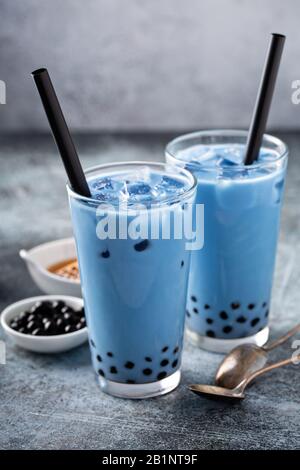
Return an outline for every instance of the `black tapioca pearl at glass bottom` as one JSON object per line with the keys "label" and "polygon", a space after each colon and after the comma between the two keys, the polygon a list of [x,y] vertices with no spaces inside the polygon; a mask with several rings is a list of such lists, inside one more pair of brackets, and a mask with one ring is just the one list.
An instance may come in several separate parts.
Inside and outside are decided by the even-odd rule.
{"label": "black tapioca pearl at glass bottom", "polygon": [[152,373],[152,369],[148,368],[144,368],[146,369],[143,369],[143,374],[147,376],[151,375]]}
{"label": "black tapioca pearl at glass bottom", "polygon": [[240,316],[235,320],[239,323],[245,323],[247,321],[246,317],[245,317],[241,315],[242,316]]}
{"label": "black tapioca pearl at glass bottom", "polygon": [[146,362],[152,362],[152,358],[148,356],[146,356],[145,359]]}
{"label": "black tapioca pearl at glass bottom", "polygon": [[238,302],[232,302],[231,304],[231,308],[234,310],[240,308],[240,303]]}
{"label": "black tapioca pearl at glass bottom", "polygon": [[113,353],[111,352],[107,352],[107,356],[109,357],[113,357]]}
{"label": "black tapioca pearl at glass bottom", "polygon": [[98,362],[102,362],[102,359],[100,355],[97,355],[96,358]]}
{"label": "black tapioca pearl at glass bottom", "polygon": [[251,303],[248,305],[248,309],[251,310],[253,310],[255,308],[255,304]]}
{"label": "black tapioca pearl at glass bottom", "polygon": [[149,242],[148,240],[144,240],[134,245],[134,249],[139,252],[143,251],[149,246]]}
{"label": "black tapioca pearl at glass bottom", "polygon": [[110,373],[115,374],[117,374],[117,368],[115,366],[111,366],[110,369]]}
{"label": "black tapioca pearl at glass bottom", "polygon": [[129,369],[133,369],[134,367],[134,363],[130,361],[127,361],[124,366],[125,366],[125,368]]}
{"label": "black tapioca pearl at glass bottom", "polygon": [[265,317],[268,317],[269,313],[269,310],[266,310],[265,315]]}
{"label": "black tapioca pearl at glass bottom", "polygon": [[176,361],[175,359],[172,363],[172,368],[175,368],[177,366],[178,362],[177,358]]}
{"label": "black tapioca pearl at glass bottom", "polygon": [[135,381],[130,379],[129,379],[125,382],[128,384],[135,384]]}
{"label": "black tapioca pearl at glass bottom", "polygon": [[227,320],[228,319],[228,315],[225,311],[221,311],[219,314],[220,318],[224,320]]}
{"label": "black tapioca pearl at glass bottom", "polygon": [[181,263],[181,267],[185,266],[184,265],[184,261],[182,259]]}
{"label": "black tapioca pearl at glass bottom", "polygon": [[164,371],[160,372],[157,376],[157,379],[160,380],[164,379],[167,375],[168,374]]}
{"label": "black tapioca pearl at glass bottom", "polygon": [[190,313],[187,309],[186,311],[186,315],[189,319],[191,317]]}
{"label": "black tapioca pearl at glass bottom", "polygon": [[212,330],[207,330],[206,332],[206,336],[214,338],[212,337],[215,337],[215,332]]}
{"label": "black tapioca pearl at glass bottom", "polygon": [[229,325],[228,325],[224,327],[223,330],[224,333],[227,334],[231,332],[233,328]]}
{"label": "black tapioca pearl at glass bottom", "polygon": [[167,359],[163,359],[160,364],[162,368],[163,367],[164,367],[168,365],[169,364],[169,360]]}
{"label": "black tapioca pearl at glass bottom", "polygon": [[179,350],[179,348],[180,347],[176,346],[173,351],[174,354],[177,354]]}
{"label": "black tapioca pearl at glass bottom", "polygon": [[197,308],[193,308],[193,312],[196,314],[198,314],[198,309]]}
{"label": "black tapioca pearl at glass bottom", "polygon": [[164,346],[162,349],[162,353],[164,353],[168,351],[169,347],[168,346]]}
{"label": "black tapioca pearl at glass bottom", "polygon": [[204,307],[204,309],[207,309],[205,310],[210,309],[210,305],[209,304],[205,304]]}
{"label": "black tapioca pearl at glass bottom", "polygon": [[267,302],[263,302],[262,306],[264,309],[267,305]]}
{"label": "black tapioca pearl at glass bottom", "polygon": [[253,327],[257,325],[259,323],[260,319],[257,317],[255,318],[251,321],[251,326]]}
{"label": "black tapioca pearl at glass bottom", "polygon": [[209,318],[206,319],[207,324],[213,324],[213,319]]}
{"label": "black tapioca pearl at glass bottom", "polygon": [[193,295],[191,297],[192,302],[197,302],[197,298]]}
{"label": "black tapioca pearl at glass bottom", "polygon": [[105,374],[103,370],[101,369],[99,369],[98,372],[99,375],[103,377],[105,377]]}
{"label": "black tapioca pearl at glass bottom", "polygon": [[91,346],[95,348],[96,347],[94,342],[91,338],[90,341]]}
{"label": "black tapioca pearl at glass bottom", "polygon": [[110,256],[110,252],[108,250],[104,250],[106,251],[101,252],[101,257],[104,258],[109,258]]}

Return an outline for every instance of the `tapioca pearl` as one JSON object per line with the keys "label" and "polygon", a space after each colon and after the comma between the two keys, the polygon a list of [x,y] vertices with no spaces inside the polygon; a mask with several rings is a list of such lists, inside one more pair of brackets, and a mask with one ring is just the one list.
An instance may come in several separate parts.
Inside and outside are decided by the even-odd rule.
{"label": "tapioca pearl", "polygon": [[98,372],[99,375],[103,377],[105,377],[105,374],[103,370],[101,369],[99,369]]}
{"label": "tapioca pearl", "polygon": [[106,258],[105,259],[110,257],[110,252],[107,250],[104,251],[100,253],[102,254],[100,254],[102,258]]}
{"label": "tapioca pearl", "polygon": [[94,342],[91,338],[90,340],[90,344],[94,349],[96,347]]}
{"label": "tapioca pearl", "polygon": [[34,322],[35,321],[31,321],[27,323],[27,330],[31,332],[32,331],[35,329],[36,325]]}
{"label": "tapioca pearl", "polygon": [[172,368],[175,368],[177,366],[178,362],[177,358],[176,361],[175,359],[172,363]]}
{"label": "tapioca pearl", "polygon": [[98,354],[96,357],[96,358],[98,362],[102,362],[102,357]]}
{"label": "tapioca pearl", "polygon": [[124,366],[125,368],[129,369],[133,369],[134,367],[134,363],[130,361],[127,361]]}
{"label": "tapioca pearl", "polygon": [[148,240],[144,240],[134,245],[134,249],[138,252],[144,251],[144,250],[148,248],[149,244],[150,244]]}
{"label": "tapioca pearl", "polygon": [[37,329],[33,330],[31,334],[34,336],[37,336],[42,334],[42,332],[40,328],[35,328]]}
{"label": "tapioca pearl", "polygon": [[115,366],[111,366],[110,369],[110,373],[113,374],[117,374],[117,368]]}
{"label": "tapioca pearl", "polygon": [[107,352],[107,356],[112,358],[113,357],[113,353],[111,352]]}
{"label": "tapioca pearl", "polygon": [[233,329],[232,326],[228,325],[223,328],[223,331],[225,334],[229,334],[232,330]]}
{"label": "tapioca pearl", "polygon": [[157,375],[157,379],[160,380],[164,379],[167,375],[167,372],[163,371],[161,372]]}
{"label": "tapioca pearl", "polygon": [[169,360],[167,359],[163,359],[160,363],[161,367],[164,367],[168,365],[169,364]]}
{"label": "tapioca pearl", "polygon": [[209,304],[205,304],[204,306],[204,310],[205,308],[206,310],[210,309],[210,305]]}
{"label": "tapioca pearl", "polygon": [[265,317],[266,319],[269,315],[269,310],[267,309],[265,313]]}
{"label": "tapioca pearl", "polygon": [[267,306],[267,302],[263,302],[262,305],[263,309],[264,308]]}
{"label": "tapioca pearl", "polygon": [[255,304],[254,303],[250,303],[248,306],[249,311],[250,310],[253,310],[255,308]]}
{"label": "tapioca pearl", "polygon": [[207,324],[213,324],[214,320],[210,318],[207,318],[206,320]]}
{"label": "tapioca pearl", "polygon": [[173,351],[173,354],[177,354],[179,350],[179,346],[176,346]]}
{"label": "tapioca pearl", "polygon": [[164,346],[162,349],[162,353],[164,353],[168,351],[169,347],[168,346]]}
{"label": "tapioca pearl", "polygon": [[206,332],[206,336],[214,338],[212,337],[215,337],[215,332],[212,330],[207,330]]}
{"label": "tapioca pearl", "polygon": [[238,302],[232,302],[231,304],[231,308],[234,310],[240,308],[240,303]]}
{"label": "tapioca pearl", "polygon": [[191,317],[190,313],[187,309],[186,311],[186,315],[189,319]]}
{"label": "tapioca pearl", "polygon": [[219,314],[219,315],[222,320],[226,320],[228,319],[228,315],[225,311],[221,311]]}
{"label": "tapioca pearl", "polygon": [[279,203],[281,201],[282,189],[284,185],[284,180],[282,179],[275,184],[273,192],[274,192],[274,197],[275,203]]}
{"label": "tapioca pearl", "polygon": [[198,314],[198,309],[197,308],[193,308],[193,312],[196,314]]}
{"label": "tapioca pearl", "polygon": [[282,188],[284,185],[284,179],[280,179],[282,180],[277,181],[275,185],[276,188],[281,189],[282,189]]}
{"label": "tapioca pearl", "polygon": [[247,321],[246,317],[245,317],[242,315],[240,316],[235,320],[239,323],[245,323]]}
{"label": "tapioca pearl", "polygon": [[184,261],[182,259],[181,263],[181,267],[185,266],[184,265]]}
{"label": "tapioca pearl", "polygon": [[71,325],[66,325],[64,329],[65,333],[69,333],[75,331],[76,329],[75,327]]}
{"label": "tapioca pearl", "polygon": [[143,369],[143,374],[147,376],[151,375],[152,373],[152,369],[148,368],[144,368],[146,369]]}
{"label": "tapioca pearl", "polygon": [[192,302],[197,302],[197,300],[196,296],[192,295],[191,298]]}
{"label": "tapioca pearl", "polygon": [[260,319],[260,318],[257,317],[255,318],[251,321],[251,326],[254,327],[259,323]]}
{"label": "tapioca pearl", "polygon": [[131,379],[129,379],[125,381],[127,382],[125,383],[130,384],[135,384],[135,381]]}
{"label": "tapioca pearl", "polygon": [[152,358],[148,356],[146,356],[145,359],[146,362],[152,362]]}

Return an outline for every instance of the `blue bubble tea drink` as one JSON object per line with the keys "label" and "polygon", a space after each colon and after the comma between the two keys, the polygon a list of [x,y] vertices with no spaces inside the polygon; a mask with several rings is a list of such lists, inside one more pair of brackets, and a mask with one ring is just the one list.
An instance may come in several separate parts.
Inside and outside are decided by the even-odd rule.
{"label": "blue bubble tea drink", "polygon": [[241,343],[250,342],[261,346],[267,341],[269,332],[268,325],[273,274],[288,153],[286,145],[277,138],[266,135],[264,136],[258,159],[249,167],[243,163],[247,133],[242,131],[205,131],[179,137],[168,144],[166,151],[167,161],[192,171],[198,180],[196,204],[204,204],[204,247],[192,253],[187,303],[187,332],[193,343],[205,349],[225,353]]}
{"label": "blue bubble tea drink", "polygon": [[136,162],[100,166],[85,172],[92,198],[82,197],[68,188],[73,226],[77,247],[81,281],[90,340],[90,346],[93,365],[101,387],[106,392],[120,397],[141,398],[164,394],[174,389],[180,381],[180,369],[190,257],[190,251],[186,250],[186,240],[184,235],[180,238],[175,237],[175,221],[194,201],[196,189],[196,180],[190,172],[165,164]]}

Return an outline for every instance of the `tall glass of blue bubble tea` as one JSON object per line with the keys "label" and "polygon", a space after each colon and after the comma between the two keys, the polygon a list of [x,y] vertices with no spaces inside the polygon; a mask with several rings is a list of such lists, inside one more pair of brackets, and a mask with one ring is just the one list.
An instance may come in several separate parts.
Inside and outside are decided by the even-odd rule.
{"label": "tall glass of blue bubble tea", "polygon": [[73,227],[77,248],[82,289],[87,320],[93,366],[102,390],[116,396],[132,398],[144,398],[163,394],[175,389],[180,380],[180,371],[190,257],[190,251],[186,249],[186,236],[177,237],[176,225],[187,208],[193,205],[197,184],[195,178],[189,171],[163,163],[128,162],[98,166],[85,172],[92,198],[83,197],[68,188]]}
{"label": "tall glass of blue bubble tea", "polygon": [[187,333],[193,343],[205,349],[225,353],[241,343],[250,342],[261,346],[267,341],[269,333],[268,320],[270,309],[272,283],[288,154],[287,146],[280,139],[268,135],[264,136],[258,159],[251,165],[245,166],[243,162],[247,132],[232,130],[215,130],[193,133],[179,137],[168,144],[166,150],[167,162],[192,171],[197,179],[197,189],[196,204],[204,204],[204,245],[202,249],[192,253],[187,303]]}

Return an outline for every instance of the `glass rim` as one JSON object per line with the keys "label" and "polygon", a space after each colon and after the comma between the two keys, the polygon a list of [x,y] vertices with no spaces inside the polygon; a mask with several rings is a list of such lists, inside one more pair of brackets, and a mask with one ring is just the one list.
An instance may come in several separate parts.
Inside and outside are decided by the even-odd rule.
{"label": "glass rim", "polygon": [[[183,134],[171,140],[165,147],[165,156],[171,159],[171,161],[191,165],[195,169],[200,166],[195,162],[191,162],[182,160],[176,156],[176,152],[171,151],[171,147],[181,142],[187,141],[194,138],[207,136],[208,137],[212,136],[237,137],[248,137],[248,130],[228,129],[213,129],[211,130],[204,130]],[[279,155],[272,160],[254,163],[251,165],[245,166],[244,164],[234,165],[230,166],[230,171],[240,171],[246,169],[250,171],[262,168],[285,159],[289,153],[289,149],[286,143],[274,136],[269,134],[263,134],[263,141],[272,144],[277,147],[276,151]],[[201,165],[201,170],[208,172],[216,172],[220,168]],[[222,168],[223,171],[227,169]]]}
{"label": "glass rim", "polygon": [[[175,167],[168,162],[136,161],[114,162],[95,165],[84,170],[85,177],[87,176],[95,171],[121,167],[131,167],[138,166],[136,167],[146,166],[164,169],[167,165],[174,171],[172,172],[178,171],[178,167]],[[157,201],[151,202],[150,207],[166,205],[179,199],[182,200],[189,198],[196,189],[197,185],[197,180],[192,172],[184,168],[180,168],[180,173],[190,180],[191,186],[184,190],[184,192],[180,194],[170,196],[162,201]],[[109,204],[113,206],[119,205],[119,199],[117,204],[112,201],[101,201],[92,197],[88,197],[81,195],[72,189],[68,181],[66,184],[68,195],[75,199],[79,200],[83,202],[95,203],[99,206],[101,204]]]}

